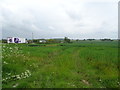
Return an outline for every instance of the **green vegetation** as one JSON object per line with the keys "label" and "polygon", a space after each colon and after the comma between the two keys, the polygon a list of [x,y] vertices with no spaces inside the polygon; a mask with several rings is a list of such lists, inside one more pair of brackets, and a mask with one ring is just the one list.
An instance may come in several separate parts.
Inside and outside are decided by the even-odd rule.
{"label": "green vegetation", "polygon": [[3,56],[3,84],[3,88],[114,88],[119,87],[120,83],[118,80],[118,45],[117,41],[103,41],[105,42],[99,41],[81,41],[77,43],[46,44],[37,44],[37,46],[28,46],[28,44],[3,44],[2,48]]}

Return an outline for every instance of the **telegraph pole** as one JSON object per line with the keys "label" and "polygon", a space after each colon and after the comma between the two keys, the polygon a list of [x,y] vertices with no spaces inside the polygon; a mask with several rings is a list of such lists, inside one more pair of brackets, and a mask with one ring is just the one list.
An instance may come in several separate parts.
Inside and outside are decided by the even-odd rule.
{"label": "telegraph pole", "polygon": [[33,42],[33,32],[32,34],[32,44]]}

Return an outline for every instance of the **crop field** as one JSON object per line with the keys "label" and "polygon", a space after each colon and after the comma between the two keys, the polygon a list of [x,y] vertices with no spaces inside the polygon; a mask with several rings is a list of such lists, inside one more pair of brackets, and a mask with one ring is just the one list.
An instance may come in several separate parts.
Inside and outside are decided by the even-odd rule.
{"label": "crop field", "polygon": [[79,41],[81,42],[71,43],[47,44],[3,44],[2,47],[2,77],[3,88],[114,88],[119,87],[120,83],[118,80],[118,42],[116,41]]}

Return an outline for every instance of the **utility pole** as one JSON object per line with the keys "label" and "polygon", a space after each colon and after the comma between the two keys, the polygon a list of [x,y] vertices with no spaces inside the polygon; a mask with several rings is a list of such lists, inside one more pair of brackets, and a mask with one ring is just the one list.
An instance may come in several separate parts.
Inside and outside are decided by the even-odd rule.
{"label": "utility pole", "polygon": [[32,44],[33,42],[33,32],[32,34]]}

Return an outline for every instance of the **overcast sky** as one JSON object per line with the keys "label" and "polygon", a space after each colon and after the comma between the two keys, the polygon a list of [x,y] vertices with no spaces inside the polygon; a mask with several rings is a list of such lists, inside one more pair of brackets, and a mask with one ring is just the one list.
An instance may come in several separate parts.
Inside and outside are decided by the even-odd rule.
{"label": "overcast sky", "polygon": [[2,36],[3,38],[12,37],[16,37],[31,38],[32,36],[32,31],[34,34],[34,38],[53,38],[57,37],[59,38],[67,36],[67,37],[76,39],[77,38],[81,39],[88,38],[118,38],[118,1],[120,0],[0,0],[0,25],[2,32]]}

